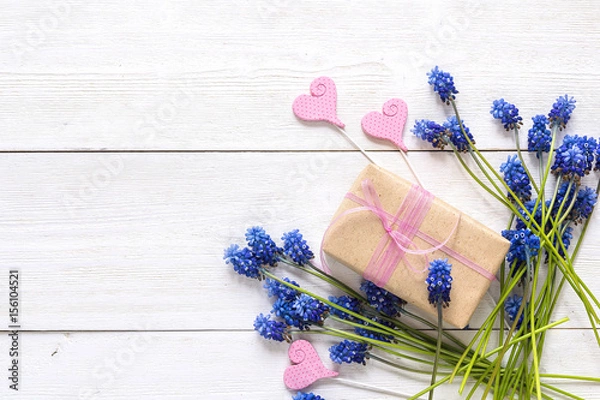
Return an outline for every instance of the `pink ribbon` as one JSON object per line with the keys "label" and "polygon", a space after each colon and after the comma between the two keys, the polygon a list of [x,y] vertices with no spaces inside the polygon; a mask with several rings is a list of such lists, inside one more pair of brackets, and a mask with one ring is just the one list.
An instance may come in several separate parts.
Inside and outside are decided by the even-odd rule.
{"label": "pink ribbon", "polygon": [[[340,219],[352,213],[366,211],[370,211],[379,218],[386,233],[381,238],[362,276],[381,287],[385,286],[391,277],[400,261],[404,261],[405,265],[415,273],[421,273],[427,270],[427,266],[420,270],[413,267],[405,257],[406,254],[425,256],[426,264],[430,264],[427,255],[439,250],[475,271],[491,281],[496,279],[494,275],[477,264],[448,247],[446,245],[454,234],[460,221],[460,215],[448,236],[444,241],[440,242],[423,232],[418,230],[430,209],[434,196],[420,186],[413,185],[399,207],[394,217],[383,209],[377,193],[370,179],[364,179],[361,184],[364,199],[352,193],[347,193],[346,197],[361,206],[344,211],[334,219],[326,231],[323,240],[332,226]],[[426,249],[418,249],[413,240],[415,236],[433,246]],[[321,262],[325,271],[329,273],[330,271],[325,259],[322,241],[321,246]]]}

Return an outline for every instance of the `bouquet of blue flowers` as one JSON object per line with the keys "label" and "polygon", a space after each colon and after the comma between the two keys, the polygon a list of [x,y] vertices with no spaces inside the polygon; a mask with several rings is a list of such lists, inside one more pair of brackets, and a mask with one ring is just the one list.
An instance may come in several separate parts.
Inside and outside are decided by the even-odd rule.
{"label": "bouquet of blue flowers", "polygon": [[[537,328],[550,322],[559,296],[565,284],[569,283],[581,301],[600,346],[600,337],[598,331],[600,302],[577,273],[574,263],[584,237],[600,188],[600,180],[595,188],[584,186],[582,179],[592,171],[600,169],[600,148],[595,137],[566,135],[561,139],[558,133],[566,128],[575,108],[575,99],[566,95],[558,98],[547,115],[535,115],[528,133],[528,151],[536,154],[538,174],[534,176],[523,158],[519,140],[522,119],[516,106],[502,99],[493,102],[490,113],[501,122],[506,131],[513,132],[517,151],[504,162],[497,171],[477,148],[473,136],[459,114],[456,99],[457,90],[452,75],[435,67],[428,75],[430,84],[444,104],[451,106],[453,114],[441,125],[429,120],[417,120],[412,132],[438,149],[451,148],[460,163],[473,179],[511,212],[506,228],[501,234],[512,243],[499,277],[501,289],[498,304],[468,346],[475,351],[475,356],[465,353],[462,359],[471,358],[471,364],[485,353],[490,344],[492,328],[499,320],[501,326],[508,325],[508,333],[501,329],[499,341],[504,344],[490,370],[485,395],[493,389],[495,398],[518,398],[543,397],[543,387],[562,394],[561,390],[541,381],[539,365],[543,352],[547,330],[538,332]],[[510,388],[512,382],[499,375],[503,365],[528,378],[521,384]],[[574,248],[570,251],[577,225],[581,226]],[[468,372],[463,375],[462,390],[469,376]],[[476,165],[475,171],[470,167],[468,158]],[[559,378],[585,378],[554,375]],[[518,338],[526,338],[513,344]],[[454,372],[460,371],[458,364]]]}
{"label": "bouquet of blue flowers", "polygon": [[[581,301],[599,344],[600,338],[598,331],[600,302],[575,271],[574,264],[600,191],[600,182],[595,189],[585,186],[582,178],[600,167],[600,148],[595,138],[567,134],[560,138],[558,133],[565,129],[575,108],[575,100],[566,95],[557,99],[548,115],[534,115],[532,128],[528,131],[528,151],[534,152],[539,164],[536,177],[525,162],[519,144],[519,136],[523,121],[516,106],[500,99],[493,102],[491,113],[516,139],[516,151],[497,170],[476,147],[475,138],[458,113],[454,78],[437,67],[428,74],[429,82],[444,104],[451,106],[453,113],[443,124],[423,119],[415,122],[413,133],[437,149],[450,148],[465,171],[508,211],[508,222],[502,234],[511,244],[499,274],[500,291],[497,304],[467,345],[441,327],[444,307],[451,307],[452,267],[447,259],[432,260],[423,288],[429,295],[429,302],[438,310],[438,325],[434,324],[409,310],[404,300],[366,280],[358,290],[313,264],[314,254],[298,230],[284,233],[281,247],[259,226],[246,231],[246,248],[233,244],[225,250],[224,260],[239,274],[262,282],[268,296],[273,299],[272,311],[256,316],[254,328],[263,338],[280,342],[291,342],[299,336],[320,334],[335,338],[338,342],[330,347],[330,359],[337,364],[379,362],[402,370],[431,375],[431,385],[408,398],[415,399],[428,393],[431,400],[435,388],[458,377],[462,379],[459,390],[462,394],[468,382],[472,383],[467,400],[483,390],[482,398],[552,399],[557,393],[575,399],[579,397],[547,382],[548,378],[600,382],[600,378],[543,373],[539,367],[548,330],[565,322],[568,318],[555,319],[553,315],[559,295],[567,283],[571,286]],[[283,267],[321,279],[339,293],[329,295],[313,293],[294,281],[278,273]],[[299,400],[324,400],[317,394],[300,392],[293,398]],[[423,325],[436,330],[436,335],[415,327]]]}

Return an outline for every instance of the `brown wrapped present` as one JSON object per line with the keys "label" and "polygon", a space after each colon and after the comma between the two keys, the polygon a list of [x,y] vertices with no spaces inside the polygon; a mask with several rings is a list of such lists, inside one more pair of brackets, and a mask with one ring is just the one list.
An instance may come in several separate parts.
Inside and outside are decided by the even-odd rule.
{"label": "brown wrapped present", "polygon": [[425,190],[377,166],[369,165],[360,174],[341,204],[324,238],[323,252],[382,287],[430,314],[437,315],[436,308],[429,303],[426,279],[430,260],[447,257],[452,266],[452,281],[451,302],[443,314],[445,321],[459,328],[465,327],[491,283],[509,248],[509,242],[500,235],[432,195]]}

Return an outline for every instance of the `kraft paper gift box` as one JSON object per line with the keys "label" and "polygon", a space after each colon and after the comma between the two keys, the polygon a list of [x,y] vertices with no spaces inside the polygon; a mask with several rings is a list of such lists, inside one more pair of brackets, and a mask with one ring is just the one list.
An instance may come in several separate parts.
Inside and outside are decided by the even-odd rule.
{"label": "kraft paper gift box", "polygon": [[447,257],[452,266],[451,274],[453,278],[450,303],[443,313],[444,321],[460,328],[465,327],[493,280],[509,248],[509,242],[497,233],[437,198],[425,190],[377,166],[369,165],[360,174],[343,200],[326,233],[323,242],[323,252],[382,287],[428,313],[437,315],[436,307],[429,303],[426,280],[430,260]]}

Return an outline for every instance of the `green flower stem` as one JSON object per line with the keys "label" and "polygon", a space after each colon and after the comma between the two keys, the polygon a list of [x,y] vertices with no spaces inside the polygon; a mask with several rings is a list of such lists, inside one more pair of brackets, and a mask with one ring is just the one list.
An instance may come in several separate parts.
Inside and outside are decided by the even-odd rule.
{"label": "green flower stem", "polygon": [[[424,394],[437,387],[449,381],[451,382],[451,378],[457,374],[453,374],[445,377],[429,387],[424,389],[420,392],[412,396],[408,400],[415,400]],[[566,317],[547,325],[543,327],[538,328],[534,333],[538,333],[555,327],[568,321],[569,319]],[[512,340],[509,344],[511,346],[515,344],[530,338],[532,332],[530,332]],[[483,358],[488,358],[494,355],[500,351],[503,347],[499,347],[483,355]],[[463,365],[465,366],[459,367],[457,372],[464,372],[468,367],[468,365]]]}
{"label": "green flower stem", "polygon": [[[491,325],[492,326],[499,311],[502,307],[502,303],[506,300],[510,292],[517,284],[519,279],[523,275],[524,271],[518,271],[515,278],[507,288],[506,292],[502,294],[497,304],[493,310],[483,323],[481,328],[477,332],[473,338],[467,346],[468,348],[472,349],[485,327]],[[475,351],[475,355],[471,358],[473,362],[476,357],[479,352],[480,354],[481,346],[481,341],[477,347]],[[459,361],[457,365],[461,365],[464,360],[467,356],[467,353],[465,352]],[[454,378],[455,374],[453,373],[450,378],[451,382]],[[458,372],[458,366],[455,370],[455,372]],[[468,372],[466,375],[468,376]]]}
{"label": "green flower stem", "polygon": [[539,377],[554,379],[560,379],[575,380],[593,382],[600,383],[600,377],[592,377],[584,376],[572,375],[556,374],[552,374],[544,373],[539,375],[541,376]]}
{"label": "green flower stem", "polygon": [[[502,349],[499,354],[496,360],[496,364],[494,369],[491,375],[491,380],[492,382],[500,370],[503,358],[506,352],[509,348],[509,340],[516,328],[524,309],[526,301],[526,297],[524,293],[524,295],[521,304],[515,317]],[[485,398],[491,389],[491,385],[488,385],[484,392],[483,398]],[[463,380],[460,391],[467,382],[463,379]],[[524,291],[527,293],[527,284]],[[525,281],[528,282],[528,276]],[[523,329],[523,323],[521,327]]]}
{"label": "green flower stem", "polygon": [[[442,344],[442,340],[443,322],[443,304],[441,300],[437,302],[438,324],[438,333],[436,351],[434,361],[433,369],[431,379],[431,385],[435,384],[439,361]],[[429,400],[433,400],[434,389],[429,392]]]}
{"label": "green flower stem", "polygon": [[[351,321],[345,320],[334,315],[330,315],[328,318],[352,327],[357,328],[362,328],[369,331],[385,335],[393,336],[388,331],[384,331],[367,325],[359,324]],[[430,355],[434,354],[433,351],[436,347],[433,345],[429,345],[426,343],[418,343],[419,345],[418,349],[420,354]],[[366,338],[362,336],[352,334],[354,339],[359,340],[365,340],[371,338]],[[396,347],[400,345],[389,346],[405,350],[410,349],[410,347],[400,346],[402,347]],[[445,351],[445,355],[451,356],[454,354]],[[406,341],[401,339],[401,343],[406,343]],[[408,346],[414,345],[414,343],[409,343]],[[459,358],[455,354],[454,357]]]}
{"label": "green flower stem", "polygon": [[551,390],[558,393],[576,400],[585,400],[585,399],[565,391],[554,386],[546,383],[543,383],[540,385]]}
{"label": "green flower stem", "polygon": [[462,154],[457,150],[453,144],[450,144],[453,150],[455,155],[461,164],[463,168],[471,177],[473,179],[486,191],[500,202],[509,208],[509,204],[504,200],[504,198],[500,196],[504,194],[499,195],[493,191],[490,187],[483,183],[479,177],[477,177],[471,169],[465,162],[462,157]]}
{"label": "green flower stem", "polygon": [[[536,389],[537,395],[537,399],[541,400],[540,378],[539,373],[539,363],[538,352],[536,342],[536,336],[534,333],[531,337],[531,345],[533,356],[533,366],[535,379],[534,381]],[[530,329],[535,332],[535,312],[534,301],[531,300],[529,310]],[[537,262],[534,273],[534,277],[532,284],[531,293],[531,297],[535,299],[536,292],[537,276],[538,278],[540,262]],[[527,267],[529,272],[532,268],[531,263],[531,257],[526,247],[527,262],[528,266]],[[524,302],[522,300],[522,305]]]}
{"label": "green flower stem", "polygon": [[539,195],[540,190],[538,187],[523,158],[520,145],[519,136],[519,129],[517,125],[518,124],[515,124],[514,128],[517,153],[518,157],[521,162],[524,169],[537,195],[538,194]]}

